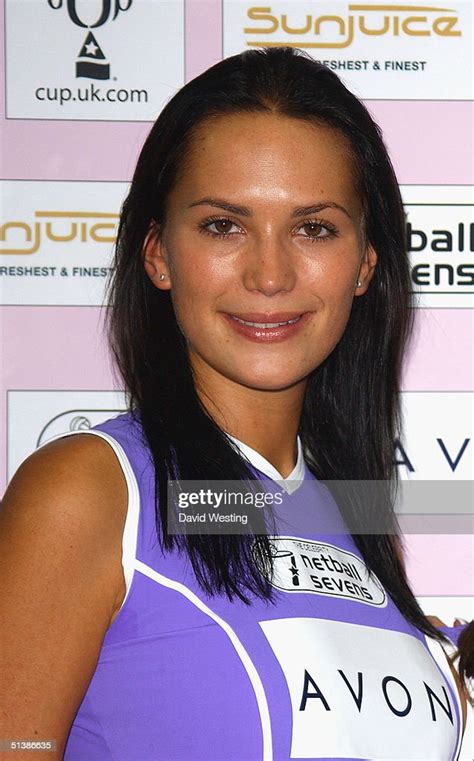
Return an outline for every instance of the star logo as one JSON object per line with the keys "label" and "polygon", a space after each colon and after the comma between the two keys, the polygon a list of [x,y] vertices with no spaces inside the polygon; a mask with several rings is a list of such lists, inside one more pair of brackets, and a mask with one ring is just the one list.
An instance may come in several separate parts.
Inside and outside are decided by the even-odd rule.
{"label": "star logo", "polygon": [[76,77],[84,77],[92,79],[106,80],[110,78],[110,66],[99,44],[93,34],[89,31],[79,53],[76,63]]}
{"label": "star logo", "polygon": [[96,59],[105,60],[105,56],[97,40],[90,31],[87,36],[79,53],[79,58],[92,58]]}
{"label": "star logo", "polygon": [[87,55],[93,56],[95,57],[97,52],[99,49],[97,45],[95,45],[95,43],[91,41],[84,46],[85,52],[86,50]]}

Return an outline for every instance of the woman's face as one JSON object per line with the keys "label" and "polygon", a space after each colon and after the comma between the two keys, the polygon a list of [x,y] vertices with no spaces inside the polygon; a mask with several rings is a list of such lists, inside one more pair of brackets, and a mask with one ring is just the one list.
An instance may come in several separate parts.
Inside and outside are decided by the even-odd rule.
{"label": "woman's face", "polygon": [[[188,159],[169,197],[166,221],[162,230],[150,235],[145,246],[145,267],[155,286],[170,290],[178,322],[186,338],[190,359],[198,379],[208,379],[212,383],[229,381],[259,390],[279,390],[304,382],[310,372],[322,363],[338,342],[347,323],[353,298],[364,293],[375,268],[376,254],[364,244],[361,201],[356,190],[349,149],[344,136],[325,126],[314,126],[296,119],[264,113],[225,115],[202,124],[194,134]],[[162,272],[169,276],[163,281],[158,278]]]}

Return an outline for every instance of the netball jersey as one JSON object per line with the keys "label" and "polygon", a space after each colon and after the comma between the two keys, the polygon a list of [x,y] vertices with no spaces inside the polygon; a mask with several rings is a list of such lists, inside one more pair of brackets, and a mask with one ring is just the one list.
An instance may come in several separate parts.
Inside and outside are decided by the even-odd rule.
{"label": "netball jersey", "polygon": [[[329,491],[308,471],[298,439],[298,463],[286,481],[263,457],[234,438],[234,444],[250,461],[255,475],[271,490],[285,493],[275,514],[278,528],[271,540],[275,566],[275,604],[253,598],[251,606],[222,596],[208,597],[199,586],[185,553],[162,553],[156,539],[153,467],[138,423],[127,413],[89,430],[109,442],[118,457],[128,485],[129,501],[123,540],[123,565],[127,591],[121,609],[106,633],[95,672],[75,718],[65,749],[64,761],[267,761],[287,759],[426,759],[446,761],[458,758],[462,729],[459,696],[441,646],[405,621],[376,577],[369,580],[366,567],[349,534],[343,534],[343,521]],[[317,527],[333,519],[334,533],[320,533]]]}

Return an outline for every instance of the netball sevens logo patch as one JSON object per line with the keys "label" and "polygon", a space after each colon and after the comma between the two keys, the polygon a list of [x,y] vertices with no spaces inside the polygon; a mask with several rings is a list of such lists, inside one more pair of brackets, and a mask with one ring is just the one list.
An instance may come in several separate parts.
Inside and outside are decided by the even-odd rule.
{"label": "netball sevens logo patch", "polygon": [[272,554],[274,562],[274,576],[270,581],[274,587],[289,593],[299,592],[312,593],[353,600],[371,605],[384,607],[387,603],[387,598],[381,583],[373,576],[369,580],[367,567],[359,557],[332,544],[316,542],[294,537],[271,537]]}

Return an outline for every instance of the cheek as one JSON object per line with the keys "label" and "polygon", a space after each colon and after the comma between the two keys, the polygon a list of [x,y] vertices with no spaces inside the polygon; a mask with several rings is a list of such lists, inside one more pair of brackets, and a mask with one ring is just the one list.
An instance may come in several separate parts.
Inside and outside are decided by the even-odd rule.
{"label": "cheek", "polygon": [[355,286],[359,263],[358,253],[353,251],[350,256],[341,256],[322,263],[318,272],[313,272],[313,292],[319,303],[319,307],[317,311],[317,323],[319,327],[319,337],[327,349],[332,349],[341,337],[347,324],[355,295]]}
{"label": "cheek", "polygon": [[320,297],[325,306],[333,312],[341,311],[345,312],[350,307],[355,291],[355,287],[361,259],[358,247],[349,245],[324,251],[316,258],[307,262],[306,270],[303,274],[303,279],[312,286],[314,293]]}
{"label": "cheek", "polygon": [[199,325],[201,330],[205,325],[206,318],[211,316],[212,306],[222,293],[228,290],[229,274],[222,262],[206,255],[204,251],[197,246],[188,245],[175,249],[169,260],[172,286],[171,291],[171,296],[177,319],[185,335],[189,335],[195,332]]}
{"label": "cheek", "polygon": [[169,261],[172,279],[172,288],[181,300],[181,293],[196,299],[200,302],[205,298],[208,300],[225,290],[235,286],[238,275],[237,259],[227,251],[219,251],[217,247],[210,245],[207,239],[201,240],[201,236],[192,236],[192,240],[178,240],[171,250]]}
{"label": "cheek", "polygon": [[353,302],[355,291],[355,279],[346,279],[337,283],[331,290],[327,292],[324,301],[324,311],[328,325],[328,328],[331,333],[337,333],[340,338],[349,317]]}
{"label": "cheek", "polygon": [[185,287],[189,290],[199,289],[199,282],[210,277],[214,279],[219,269],[219,257],[217,253],[210,252],[207,237],[202,234],[180,235],[173,236],[167,249],[170,267],[174,283],[181,288]]}

